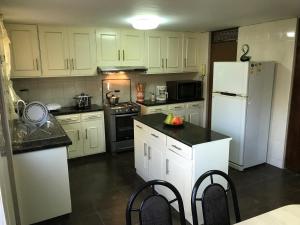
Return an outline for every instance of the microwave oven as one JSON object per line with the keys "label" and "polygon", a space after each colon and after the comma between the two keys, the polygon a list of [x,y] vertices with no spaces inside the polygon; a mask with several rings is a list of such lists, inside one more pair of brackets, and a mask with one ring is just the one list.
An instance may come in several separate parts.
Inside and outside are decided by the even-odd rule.
{"label": "microwave oven", "polygon": [[167,85],[168,99],[171,100],[182,101],[186,101],[201,100],[202,98],[202,81],[190,80],[182,80],[180,81],[167,81]]}

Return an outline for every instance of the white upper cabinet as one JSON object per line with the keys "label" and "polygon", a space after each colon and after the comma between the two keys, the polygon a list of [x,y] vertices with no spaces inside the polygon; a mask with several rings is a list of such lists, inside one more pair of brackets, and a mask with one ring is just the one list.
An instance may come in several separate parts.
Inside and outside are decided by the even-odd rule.
{"label": "white upper cabinet", "polygon": [[163,73],[165,65],[163,51],[164,53],[164,36],[162,32],[159,32],[151,31],[146,33],[146,38],[145,42],[146,42],[145,46],[146,50],[146,66],[148,69],[148,73]]}
{"label": "white upper cabinet", "polygon": [[146,65],[148,68],[148,73],[173,73],[182,72],[182,42],[183,38],[182,33],[178,32],[153,32],[151,31],[146,33]]}
{"label": "white upper cabinet", "polygon": [[97,40],[97,58],[99,66],[140,66],[144,65],[144,32],[131,30],[121,30],[103,29],[99,29],[96,34]]}
{"label": "white upper cabinet", "polygon": [[91,28],[70,28],[69,31],[69,40],[71,67],[71,75],[92,75],[96,74],[96,45],[95,30]]}
{"label": "white upper cabinet", "polygon": [[123,65],[130,66],[143,66],[144,64],[144,32],[131,30],[122,30],[121,33],[121,43],[122,55]]}
{"label": "white upper cabinet", "polygon": [[180,72],[182,71],[182,42],[183,38],[182,33],[176,32],[169,33],[168,31],[165,36],[165,65],[166,71],[167,73]]}
{"label": "white upper cabinet", "polygon": [[63,27],[51,26],[39,26],[39,35],[41,54],[43,72],[43,76],[61,76],[70,75],[70,60],[69,53],[68,34],[67,29]]}
{"label": "white upper cabinet", "polygon": [[122,64],[121,60],[120,39],[120,35],[118,31],[119,30],[104,29],[100,29],[96,31],[97,47],[97,64],[100,66],[118,66]]}
{"label": "white upper cabinet", "polygon": [[76,75],[80,76],[91,75],[96,75],[96,51],[95,30],[91,28],[81,28],[50,26],[39,26],[39,34],[42,60],[43,72],[43,76],[63,76]]}
{"label": "white upper cabinet", "polygon": [[41,76],[41,71],[40,58],[38,36],[37,29],[37,25],[27,25],[7,24],[6,26],[11,42],[11,50],[12,64],[11,77],[36,77]]}
{"label": "white upper cabinet", "polygon": [[195,72],[199,71],[198,54],[198,38],[196,34],[192,33],[185,33],[184,36],[183,58],[183,71],[191,72]]}

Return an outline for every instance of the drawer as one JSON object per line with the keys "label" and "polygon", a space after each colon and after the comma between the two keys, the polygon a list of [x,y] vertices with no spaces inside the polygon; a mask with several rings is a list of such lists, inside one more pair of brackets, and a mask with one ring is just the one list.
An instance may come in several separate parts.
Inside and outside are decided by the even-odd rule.
{"label": "drawer", "polygon": [[186,106],[188,109],[193,109],[193,108],[197,109],[203,107],[204,105],[204,103],[202,102],[189,102],[191,103],[187,103]]}
{"label": "drawer", "polygon": [[56,116],[57,121],[62,125],[67,124],[76,123],[80,123],[80,114],[74,114],[70,115],[66,115],[60,116]]}
{"label": "drawer", "polygon": [[148,127],[149,126],[147,126],[144,124],[138,121],[134,120],[134,129],[138,132],[146,133],[146,131]]}
{"label": "drawer", "polygon": [[173,111],[180,110],[184,110],[185,108],[185,104],[184,103],[182,104],[173,104],[168,106],[168,109]]}
{"label": "drawer", "polygon": [[166,146],[166,135],[152,128],[148,127],[147,133],[150,140],[151,138],[157,145]]}
{"label": "drawer", "polygon": [[153,113],[165,113],[167,110],[167,106],[156,106],[154,107],[148,107],[150,108],[146,111],[150,114]]}
{"label": "drawer", "polygon": [[189,160],[192,160],[192,148],[170,137],[167,137],[167,150],[171,151]]}
{"label": "drawer", "polygon": [[82,121],[92,120],[104,118],[102,110],[101,112],[97,112],[85,113],[81,114],[81,117]]}

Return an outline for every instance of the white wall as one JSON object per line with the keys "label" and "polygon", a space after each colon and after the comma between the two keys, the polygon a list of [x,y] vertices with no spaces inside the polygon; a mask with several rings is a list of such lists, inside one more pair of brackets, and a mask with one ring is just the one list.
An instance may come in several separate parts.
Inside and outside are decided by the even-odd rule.
{"label": "white wall", "polygon": [[289,113],[289,108],[291,84],[293,71],[293,64],[295,44],[295,38],[286,37],[287,32],[295,32],[297,25],[297,18],[293,19],[283,20],[242,27],[239,28],[238,45],[238,61],[241,54],[241,45],[246,44],[250,45],[250,50],[249,54],[252,58],[253,61],[275,61],[277,65],[273,96],[269,140],[267,162],[280,168],[284,167],[285,151],[285,146]]}

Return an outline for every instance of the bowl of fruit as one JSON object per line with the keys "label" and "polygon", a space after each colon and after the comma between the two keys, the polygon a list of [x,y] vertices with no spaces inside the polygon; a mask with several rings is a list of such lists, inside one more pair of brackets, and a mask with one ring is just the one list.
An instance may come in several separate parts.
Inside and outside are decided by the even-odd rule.
{"label": "bowl of fruit", "polygon": [[179,116],[173,116],[173,114],[171,113],[169,113],[166,118],[165,117],[164,123],[166,126],[175,127],[179,127],[183,126],[184,122],[183,118]]}

